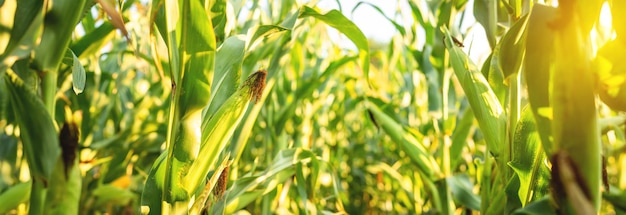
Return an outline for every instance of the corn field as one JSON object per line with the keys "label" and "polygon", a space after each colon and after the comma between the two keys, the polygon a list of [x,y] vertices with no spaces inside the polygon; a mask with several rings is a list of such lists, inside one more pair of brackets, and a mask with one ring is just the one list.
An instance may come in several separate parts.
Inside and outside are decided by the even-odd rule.
{"label": "corn field", "polygon": [[[387,1],[157,0],[0,0],[0,214],[435,214],[626,214],[626,12],[626,0],[409,0]],[[367,8],[370,16],[384,19],[386,27],[356,25],[361,18],[350,14]],[[364,34],[365,28],[393,30],[385,41],[375,40]],[[396,5],[392,14],[381,9],[384,3]]]}

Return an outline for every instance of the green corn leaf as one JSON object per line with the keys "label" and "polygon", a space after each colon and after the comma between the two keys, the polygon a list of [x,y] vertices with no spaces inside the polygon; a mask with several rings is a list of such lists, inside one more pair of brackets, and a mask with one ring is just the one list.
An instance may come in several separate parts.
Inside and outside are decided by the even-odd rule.
{"label": "green corn leaf", "polygon": [[243,62],[245,47],[245,40],[240,36],[236,36],[227,38],[218,50],[216,54],[215,77],[211,86],[211,101],[204,118],[211,117],[222,105],[230,96],[236,92],[240,82],[241,76],[241,67]]}
{"label": "green corn leaf", "polygon": [[141,212],[148,212],[151,214],[162,214],[162,209],[161,204],[164,186],[165,173],[167,166],[165,162],[167,157],[167,152],[164,152],[159,156],[153,164],[146,181],[141,196]]}
{"label": "green corn leaf", "polygon": [[69,65],[71,69],[72,75],[72,83],[74,92],[78,95],[78,94],[82,93],[85,87],[86,77],[85,70],[77,57],[71,49],[67,49],[65,53],[65,59],[69,59]]}
{"label": "green corn leaf", "polygon": [[183,5],[182,15],[181,40],[180,48],[182,49],[182,53],[184,68],[178,90],[180,93],[179,107],[182,114],[191,113],[200,110],[206,106],[210,99],[211,82],[213,77],[216,47],[215,35],[210,31],[206,31],[206,29],[212,29],[212,24],[206,15],[199,1],[190,1]]}
{"label": "green corn leaf", "polygon": [[610,192],[604,192],[603,194],[603,198],[610,203],[618,210],[615,211],[626,211],[626,192],[623,190],[619,190],[611,188]]}
{"label": "green corn leaf", "polygon": [[454,2],[448,1],[444,1],[437,5],[436,18],[437,16],[437,26],[452,26],[454,18],[455,12],[453,9]]}
{"label": "green corn leaf", "polygon": [[438,194],[440,205],[439,203],[438,211],[440,211],[442,215],[443,214],[453,215],[454,213],[454,208],[456,208],[455,204],[453,200],[453,195],[451,192],[448,180],[445,179],[447,178],[443,178],[438,180],[434,181],[434,184],[436,188],[436,190],[439,195]]}
{"label": "green corn leaf", "polygon": [[33,214],[41,214],[44,209],[46,184],[49,182],[56,162],[60,155],[60,150],[58,136],[54,123],[50,115],[37,95],[30,89],[26,87],[21,79],[12,73],[5,73],[0,89],[8,92],[9,98],[16,120],[21,132],[20,137],[23,144],[25,157],[29,165],[30,173],[33,180],[33,187],[30,200],[30,209]]}
{"label": "green corn leaf", "polygon": [[[406,180],[402,174],[388,164],[384,163],[381,163],[383,162],[368,166],[367,169],[371,174],[376,174],[382,172],[383,172],[394,180],[399,181],[401,181]],[[406,183],[402,183],[398,185],[401,186],[403,192],[405,192],[408,197],[410,202],[414,202],[416,201],[416,197],[415,192],[411,186],[411,185]]]}
{"label": "green corn leaf", "polygon": [[526,77],[533,77],[526,80],[529,102],[533,112],[544,151],[548,154],[552,154],[553,150],[551,137],[552,133],[551,129],[552,111],[550,104],[549,93],[550,67],[553,61],[554,55],[553,42],[554,44],[554,35],[548,24],[555,18],[557,9],[540,4],[534,6],[530,15],[528,23],[525,61],[524,64],[524,72]]}
{"label": "green corn leaf", "polygon": [[32,67],[39,72],[42,80],[41,84],[42,92],[41,96],[47,110],[53,119],[55,118],[55,112],[56,104],[55,100],[57,89],[58,70],[71,39],[72,34],[82,15],[85,7],[86,0],[70,1],[57,0],[49,2],[50,8],[45,11],[44,24],[43,31],[41,35],[41,39],[33,54]]}
{"label": "green corn leaf", "polygon": [[114,37],[115,33],[115,27],[109,22],[104,22],[99,26],[92,31],[88,32],[82,37],[76,41],[73,41],[71,45],[70,44],[70,49],[73,50],[75,55],[79,57],[86,56],[92,56],[98,53],[102,48],[105,45]]}
{"label": "green corn leaf", "polygon": [[498,13],[497,11],[498,7],[498,1],[490,0],[475,0],[473,7],[474,15],[477,21],[482,25],[485,30],[489,44],[492,49],[496,46],[497,37],[496,33],[497,29]]}
{"label": "green corn leaf", "polygon": [[472,128],[474,120],[474,115],[472,109],[467,109],[463,115],[461,119],[457,124],[451,138],[452,138],[452,144],[450,148],[450,169],[455,169],[459,164],[462,160],[462,155],[463,149],[467,144],[467,140],[470,134],[470,129]]}
{"label": "green corn leaf", "polygon": [[303,164],[298,162],[295,166],[295,175],[297,186],[296,184],[296,189],[302,202],[303,208],[307,208],[307,202],[309,201],[306,187],[304,186],[308,185],[305,178],[304,174],[305,168],[303,168]]}
{"label": "green corn leaf", "polygon": [[231,29],[227,29],[228,25],[228,19],[227,12],[228,14],[227,7],[227,0],[218,0],[216,1],[207,1],[208,5],[207,6],[210,10],[211,21],[213,24],[213,31],[215,35],[216,40],[220,43],[224,42],[226,37]]}
{"label": "green corn leaf", "polygon": [[0,202],[3,202],[0,205],[0,213],[7,214],[10,210],[15,209],[21,204],[26,202],[28,200],[31,189],[31,182],[24,182],[12,186],[0,194]]}
{"label": "green corn leaf", "polygon": [[[28,57],[33,49],[38,45],[37,39],[41,34],[40,28],[43,22],[43,14],[42,10],[43,6],[43,1],[35,0],[24,0],[22,1],[17,1],[16,9],[12,11],[9,5],[0,6],[0,14],[2,14],[1,18],[7,21],[13,20],[13,25],[8,36],[8,40],[0,41],[0,64],[0,75],[3,75],[4,70],[14,64],[17,60]],[[0,38],[5,38],[4,33],[0,33]]]}
{"label": "green corn leaf", "polygon": [[[234,163],[237,163],[242,154],[249,137],[251,135],[252,129],[261,110],[261,106],[257,105],[248,109],[244,117],[245,121],[241,127],[236,132],[233,138],[233,143],[230,147],[230,151],[233,155],[234,159]],[[253,33],[249,33],[246,47],[248,51],[253,51],[251,45],[254,46],[257,40],[264,36],[266,38],[275,34],[286,33],[291,32],[297,18],[295,14],[283,20],[280,26],[259,26]],[[277,70],[280,65],[280,60],[282,56],[286,54],[289,46],[288,41],[290,41],[285,39],[281,45],[274,48],[281,50],[274,53],[269,69],[271,71]],[[264,103],[270,91],[273,89],[276,79],[272,78],[272,74],[268,74],[268,82],[262,94],[260,102]],[[258,56],[247,56],[245,60],[255,62],[258,60]],[[287,106],[293,106],[291,105],[298,102],[292,102]],[[286,116],[290,114],[282,114]]]}
{"label": "green corn leaf", "polygon": [[412,133],[406,130],[399,123],[383,112],[374,104],[370,103],[368,106],[370,111],[372,112],[378,123],[391,138],[395,142],[399,145],[402,150],[410,157],[414,164],[418,167],[420,171],[426,178],[433,179],[440,177],[441,175],[440,169],[433,157]]}
{"label": "green corn leaf", "polygon": [[124,206],[129,204],[133,200],[134,196],[133,192],[129,190],[118,187],[110,184],[105,184],[107,185],[102,185],[97,188],[93,190],[93,195],[97,199],[94,204],[101,207],[106,206]]}
{"label": "green corn leaf", "polygon": [[484,135],[488,147],[492,155],[497,158],[502,152],[504,146],[505,134],[506,117],[499,101],[482,74],[478,70],[474,64],[469,60],[467,56],[459,47],[455,46],[449,34],[448,30],[444,28],[445,39],[450,53],[451,64],[458,79],[466,95],[471,106],[480,128]]}
{"label": "green corn leaf", "polygon": [[[168,138],[168,153],[167,164],[170,168],[166,168],[165,193],[165,199],[168,203],[173,204],[172,211],[187,210],[186,201],[190,200],[191,194],[195,192],[195,188],[189,188],[183,184],[184,178],[193,162],[197,157],[200,146],[201,136],[202,111],[209,101],[214,68],[216,45],[214,32],[205,30],[214,28],[202,4],[198,1],[182,1],[180,5],[167,0],[165,9],[168,34],[167,40],[173,81],[175,81],[174,96],[171,105]],[[167,7],[173,7],[180,10],[172,10]],[[177,32],[171,32],[174,28]],[[183,66],[178,68],[179,64]]]}
{"label": "green corn leaf", "polygon": [[24,85],[21,79],[8,72],[4,77],[3,90],[7,90],[12,108],[15,112],[16,119],[21,131],[21,137],[31,173],[37,180],[42,180],[47,181],[51,174],[57,158],[60,154],[57,134],[54,123],[38,98],[38,96]]}
{"label": "green corn leaf", "polygon": [[299,164],[312,164],[320,162],[313,152],[299,148],[297,149],[286,149],[279,152],[270,165],[263,173],[251,176],[246,176],[237,179],[227,191],[226,198],[223,202],[218,202],[216,206],[212,207],[214,212],[224,210],[224,214],[230,214],[244,207],[255,200],[275,189],[278,185],[291,178],[295,175],[295,167]]}
{"label": "green corn leaf", "polygon": [[503,214],[505,213],[507,197],[506,188],[506,183],[501,181],[496,180],[503,180],[503,177],[498,177],[491,187],[491,192],[489,195],[489,203],[487,203],[487,207],[480,208],[485,211],[484,214]]}
{"label": "green corn leaf", "polygon": [[463,174],[459,174],[461,175],[457,175],[451,176],[446,178],[446,181],[456,202],[460,203],[463,206],[476,211],[480,211],[481,200],[478,195],[474,194],[472,191],[472,184],[468,176]]}
{"label": "green corn leaf", "polygon": [[277,131],[282,131],[284,127],[286,122],[292,117],[295,111],[301,100],[308,98],[312,95],[314,91],[318,89],[321,84],[322,84],[340,68],[344,66],[348,63],[355,60],[356,57],[345,57],[331,63],[318,78],[311,78],[311,81],[303,85],[307,87],[298,88],[295,94],[295,102],[290,102],[281,110],[282,114],[278,115],[277,125],[274,126]]}
{"label": "green corn leaf", "polygon": [[426,77],[428,93],[428,111],[437,111],[441,110],[443,95],[438,91],[441,87],[441,83],[439,81],[440,74],[435,68],[432,62],[430,57],[433,51],[434,50],[428,47],[421,53],[416,50],[412,51],[414,56],[416,60],[420,66],[420,71],[422,71]]}
{"label": "green corn leaf", "polygon": [[359,57],[361,60],[363,71],[369,83],[369,69],[370,65],[369,46],[367,39],[358,27],[351,21],[344,16],[341,12],[336,10],[332,10],[325,14],[321,14],[314,9],[309,7],[304,6],[300,12],[299,18],[313,17],[319,20],[324,22],[328,25],[336,29],[345,35],[355,44],[359,51]]}
{"label": "green corn leaf", "polygon": [[548,178],[544,178],[546,175],[541,174],[542,172],[549,171],[547,167],[544,163],[546,157],[541,144],[530,106],[526,106],[523,110],[519,121],[515,130],[511,159],[509,165],[515,172],[519,179],[520,186],[518,191],[518,195],[522,205],[524,206],[532,201],[533,193],[541,195],[545,195],[545,192],[538,188],[538,184],[543,181],[544,183],[548,181]]}
{"label": "green corn leaf", "polygon": [[498,58],[500,50],[502,44],[498,44],[492,52],[484,63],[481,69],[481,73],[485,76],[489,84],[489,85],[500,102],[501,105],[505,105],[506,97],[508,93],[508,88],[505,84],[506,80],[505,79],[505,75],[500,67],[501,63]]}
{"label": "green corn leaf", "polygon": [[254,32],[255,33],[250,36],[249,34],[249,40],[247,40],[247,42],[246,46],[249,50],[257,46],[260,41],[259,39],[271,37],[270,36],[276,35],[282,32],[288,31],[290,30],[286,28],[281,26],[275,25],[262,25],[250,32]]}
{"label": "green corn leaf", "polygon": [[441,39],[439,38],[435,38],[436,32],[436,28],[434,27],[435,23],[435,19],[429,9],[429,8],[424,6],[424,4],[416,3],[416,1],[408,1],[410,7],[413,15],[420,25],[423,26],[426,36],[425,41],[426,39],[426,44],[435,44],[436,39]]}
{"label": "green corn leaf", "polygon": [[552,205],[551,199],[547,196],[545,197],[540,199],[530,204],[523,208],[521,208],[517,210],[512,213],[514,215],[556,215],[556,213]]}
{"label": "green corn leaf", "polygon": [[505,194],[506,198],[506,205],[504,211],[508,214],[517,209],[523,207],[518,192],[520,187],[520,181],[518,176],[517,178],[517,175],[512,174],[504,189]]}
{"label": "green corn leaf", "polygon": [[524,59],[525,50],[526,44],[526,28],[528,21],[529,15],[525,15],[516,22],[513,25],[507,32],[504,36],[500,43],[500,48],[498,57],[499,65],[501,68],[505,78],[507,78],[511,75],[519,72]]}
{"label": "green corn leaf", "polygon": [[[181,66],[183,62],[179,46],[181,30],[180,29],[182,25],[179,23],[181,9],[178,1],[167,1],[161,0],[153,3],[152,12],[155,16],[154,18],[156,27],[164,40],[167,47],[170,73],[173,84],[178,84],[181,80],[181,76],[182,70]],[[192,16],[191,14],[187,14],[187,16]]]}

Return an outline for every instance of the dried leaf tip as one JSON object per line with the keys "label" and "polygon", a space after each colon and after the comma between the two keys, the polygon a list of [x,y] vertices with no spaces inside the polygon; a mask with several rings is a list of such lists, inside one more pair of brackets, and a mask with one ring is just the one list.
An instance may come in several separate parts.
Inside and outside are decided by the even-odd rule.
{"label": "dried leaf tip", "polygon": [[254,73],[247,79],[246,83],[250,88],[250,92],[255,104],[261,99],[263,91],[265,87],[265,83],[267,74],[267,70],[261,69]]}

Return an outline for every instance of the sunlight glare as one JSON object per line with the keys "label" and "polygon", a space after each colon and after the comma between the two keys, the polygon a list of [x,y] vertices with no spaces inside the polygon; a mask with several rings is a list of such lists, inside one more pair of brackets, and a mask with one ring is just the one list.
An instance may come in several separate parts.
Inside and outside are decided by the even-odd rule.
{"label": "sunlight glare", "polygon": [[602,7],[599,19],[599,23],[600,27],[604,28],[608,28],[608,29],[612,28],[612,16],[608,2],[605,2]]}
{"label": "sunlight glare", "polygon": [[616,35],[612,28],[612,16],[608,2],[605,2],[602,6],[599,18],[596,24],[595,29],[590,32],[590,37],[593,42],[593,46],[594,50],[596,50],[601,47],[607,42],[611,40],[615,39]]}

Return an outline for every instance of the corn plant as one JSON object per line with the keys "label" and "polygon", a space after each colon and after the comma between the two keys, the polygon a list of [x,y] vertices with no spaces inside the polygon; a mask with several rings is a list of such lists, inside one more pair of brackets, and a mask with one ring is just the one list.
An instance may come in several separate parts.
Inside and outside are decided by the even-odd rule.
{"label": "corn plant", "polygon": [[[619,9],[626,5],[618,0],[509,1],[393,1],[399,5],[393,13],[385,12],[378,2],[359,2],[349,9],[344,1],[336,1],[336,9],[320,8],[317,1],[226,1],[186,0],[122,1],[0,0],[0,180],[0,214],[228,214],[239,213],[264,214],[582,214],[623,214],[626,184],[624,173],[624,127],[626,106],[623,62],[626,19]],[[351,15],[367,8],[396,29],[389,41],[369,40],[357,25],[359,18]],[[489,51],[483,58],[472,58],[481,45]],[[602,21],[610,11],[612,24]]]}
{"label": "corn plant", "polygon": [[56,120],[56,99],[58,78],[64,58],[68,58],[69,68],[73,75],[74,92],[79,93],[84,89],[84,73],[77,58],[68,47],[73,28],[81,17],[86,1],[69,2],[65,1],[11,1],[2,3],[3,17],[9,29],[3,33],[3,48],[1,72],[2,78],[2,115],[10,115],[11,124],[15,123],[18,127],[24,153],[30,172],[30,182],[22,187],[21,192],[15,192],[4,198],[29,199],[29,214],[42,214],[46,211],[56,213],[63,211],[77,213],[81,181],[76,162],[78,130],[75,123],[61,115],[62,130]]}

